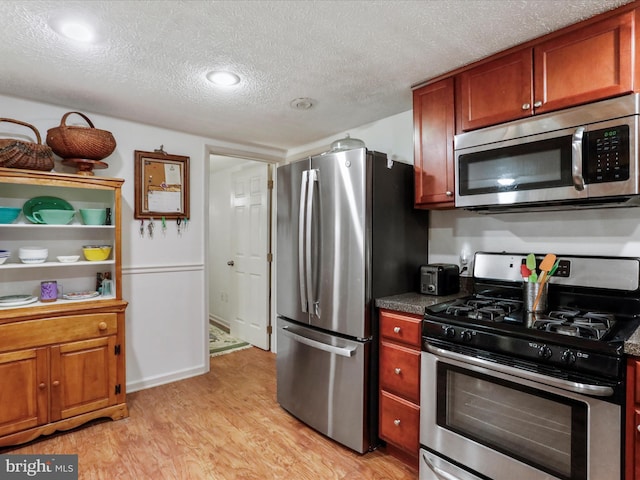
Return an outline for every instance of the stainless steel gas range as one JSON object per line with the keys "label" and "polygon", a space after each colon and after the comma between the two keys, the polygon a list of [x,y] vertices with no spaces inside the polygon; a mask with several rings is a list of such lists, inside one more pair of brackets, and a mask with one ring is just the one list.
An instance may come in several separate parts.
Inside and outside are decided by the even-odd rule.
{"label": "stainless steel gas range", "polygon": [[520,270],[526,255],[478,252],[474,262],[474,293],[470,296],[428,308],[423,323],[423,346],[421,356],[420,480],[534,480],[551,479],[574,480],[614,480],[623,478],[625,361],[622,345],[640,324],[640,258],[559,256],[560,268],[548,283],[548,311],[528,314],[523,308],[523,281]]}

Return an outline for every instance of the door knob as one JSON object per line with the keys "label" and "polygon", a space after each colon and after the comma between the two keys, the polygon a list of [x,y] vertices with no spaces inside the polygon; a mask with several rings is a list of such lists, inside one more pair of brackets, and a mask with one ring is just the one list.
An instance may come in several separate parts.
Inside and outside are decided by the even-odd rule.
{"label": "door knob", "polygon": [[227,265],[230,266],[234,266],[234,262],[235,261],[231,260],[227,262]]}

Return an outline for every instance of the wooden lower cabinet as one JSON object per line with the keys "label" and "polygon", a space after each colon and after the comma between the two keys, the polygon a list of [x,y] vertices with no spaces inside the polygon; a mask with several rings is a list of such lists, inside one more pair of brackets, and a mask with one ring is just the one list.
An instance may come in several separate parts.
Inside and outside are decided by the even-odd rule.
{"label": "wooden lower cabinet", "polygon": [[382,309],[380,313],[380,342],[379,363],[380,381],[379,404],[379,437],[386,442],[389,452],[413,466],[417,468],[419,447],[420,403],[420,356],[422,316],[391,311]]}
{"label": "wooden lower cabinet", "polygon": [[625,480],[640,480],[640,358],[628,358],[627,365],[627,384],[626,399],[625,446]]}
{"label": "wooden lower cabinet", "polygon": [[82,312],[75,311],[66,315],[40,317],[28,313],[26,319],[0,323],[0,433],[0,446],[20,444],[33,440],[39,436],[73,428],[95,418],[108,417],[115,420],[129,416],[125,400],[124,313],[126,302],[114,300],[107,306],[87,305]]}

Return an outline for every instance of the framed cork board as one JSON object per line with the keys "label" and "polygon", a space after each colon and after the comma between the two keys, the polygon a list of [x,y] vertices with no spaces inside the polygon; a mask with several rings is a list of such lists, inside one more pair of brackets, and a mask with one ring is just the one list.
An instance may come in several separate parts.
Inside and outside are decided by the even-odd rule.
{"label": "framed cork board", "polygon": [[146,152],[136,150],[134,167],[135,179],[134,191],[135,195],[135,205],[134,218],[138,219],[163,218],[169,219],[189,218],[189,157],[173,155],[162,152]]}

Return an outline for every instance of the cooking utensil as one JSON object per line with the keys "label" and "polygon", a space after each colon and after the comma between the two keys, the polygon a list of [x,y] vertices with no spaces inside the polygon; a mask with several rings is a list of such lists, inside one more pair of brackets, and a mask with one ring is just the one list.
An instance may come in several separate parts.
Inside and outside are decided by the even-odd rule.
{"label": "cooking utensil", "polygon": [[521,264],[521,274],[524,280],[527,281],[528,281],[529,276],[531,275],[531,271],[529,269],[525,264]]}
{"label": "cooking utensil", "polygon": [[557,270],[559,266],[559,260],[558,258],[549,272],[548,277],[550,277],[554,275]]}
{"label": "cooking utensil", "polygon": [[[553,267],[556,261],[556,255],[549,253],[543,259],[539,266],[541,272],[542,272],[538,281],[543,287],[548,277],[548,273]],[[543,290],[543,288],[540,288],[536,297],[533,307],[534,312],[536,308]]]}
{"label": "cooking utensil", "polygon": [[528,281],[532,283],[536,283],[538,280],[538,276],[536,270],[532,271],[529,277]]}

